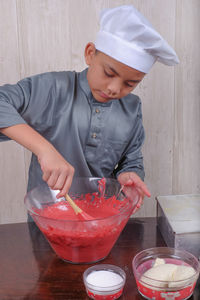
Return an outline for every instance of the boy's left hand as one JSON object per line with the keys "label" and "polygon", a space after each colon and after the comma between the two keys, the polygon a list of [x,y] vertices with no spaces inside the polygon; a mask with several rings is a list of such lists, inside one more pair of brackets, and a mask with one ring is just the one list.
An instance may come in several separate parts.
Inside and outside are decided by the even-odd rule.
{"label": "boy's left hand", "polygon": [[118,180],[121,185],[124,186],[135,188],[138,192],[140,197],[135,209],[134,209],[133,213],[134,213],[139,209],[143,202],[143,200],[145,196],[150,197],[151,195],[146,185],[145,184],[138,175],[134,172],[123,172],[118,176]]}

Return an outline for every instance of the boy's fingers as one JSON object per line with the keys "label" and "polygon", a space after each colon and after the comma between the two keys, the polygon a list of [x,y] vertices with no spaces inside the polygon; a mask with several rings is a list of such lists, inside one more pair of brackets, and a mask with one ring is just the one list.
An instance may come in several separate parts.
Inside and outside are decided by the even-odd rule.
{"label": "boy's fingers", "polygon": [[140,208],[143,203],[144,197],[144,195],[140,195],[140,196],[139,200],[134,209],[133,212],[134,213]]}
{"label": "boy's fingers", "polygon": [[140,182],[136,184],[134,185],[136,185],[136,189],[138,189],[139,187],[139,189],[142,193],[148,197],[151,197],[151,195],[146,185],[142,182],[140,184]]}
{"label": "boy's fingers", "polygon": [[59,176],[57,172],[52,172],[51,175],[48,180],[47,183],[50,188],[55,189],[55,186]]}
{"label": "boy's fingers", "polygon": [[138,208],[136,209],[140,208],[143,203],[144,197],[145,196],[140,195],[139,201],[138,202],[136,206]]}
{"label": "boy's fingers", "polygon": [[140,188],[143,193],[147,196],[150,197],[151,195],[145,183],[138,177],[137,179],[137,177],[135,178],[131,173],[130,175],[130,179],[131,179],[133,184],[135,184],[135,186]]}
{"label": "boy's fingers", "polygon": [[150,192],[147,187],[145,183],[141,180],[133,180],[133,179],[129,182],[130,181],[126,182],[129,184],[127,185],[134,185],[136,188],[137,189],[142,192],[142,193],[148,197],[150,197],[151,196]]}
{"label": "boy's fingers", "polygon": [[129,186],[134,185],[135,187],[140,189],[146,196],[150,197],[151,195],[147,187],[143,181],[140,178],[137,174],[130,172],[126,172],[128,173],[121,173],[118,178],[121,185]]}
{"label": "boy's fingers", "polygon": [[58,193],[57,198],[60,197],[65,197],[65,196],[68,192],[72,183],[73,175],[69,175],[69,177],[68,175],[65,183],[59,194]]}
{"label": "boy's fingers", "polygon": [[63,174],[60,174],[55,185],[54,184],[54,189],[58,190],[62,190],[64,187],[66,176],[66,175],[62,173]]}
{"label": "boy's fingers", "polygon": [[46,182],[47,182],[51,174],[51,172],[49,171],[44,173],[43,174],[42,179]]}
{"label": "boy's fingers", "polygon": [[137,187],[135,188],[139,188],[146,196],[150,197],[151,195],[145,183],[138,177],[136,177],[131,174],[130,175],[130,179],[128,179],[132,181],[132,185],[133,184]]}

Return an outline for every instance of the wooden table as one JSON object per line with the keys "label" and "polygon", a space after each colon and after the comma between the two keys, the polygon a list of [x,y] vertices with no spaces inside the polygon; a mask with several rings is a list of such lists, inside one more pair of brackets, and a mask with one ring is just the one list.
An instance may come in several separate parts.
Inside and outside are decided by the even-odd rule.
{"label": "wooden table", "polygon": [[[70,300],[89,299],[86,293],[82,278],[83,271],[92,265],[75,265],[67,263],[59,259],[51,249],[49,245],[34,223],[20,223],[16,224],[0,225],[0,300],[24,299],[35,300]],[[102,263],[114,264],[124,269],[126,273],[127,278],[123,294],[120,299],[132,300],[135,299],[143,299],[138,293],[132,269],[132,260],[135,254],[144,249],[157,246],[166,246],[164,241],[157,228],[155,218],[144,218],[142,219],[130,219],[120,236],[117,242],[109,255]],[[200,299],[200,285],[198,281],[194,294],[190,299]]]}

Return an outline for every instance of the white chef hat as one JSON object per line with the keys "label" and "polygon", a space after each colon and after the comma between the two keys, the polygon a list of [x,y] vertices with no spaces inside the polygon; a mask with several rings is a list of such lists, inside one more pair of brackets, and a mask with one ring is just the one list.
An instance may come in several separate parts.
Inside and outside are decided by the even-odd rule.
{"label": "white chef hat", "polygon": [[144,16],[131,5],[124,5],[109,9],[105,9],[101,12],[100,19],[100,30],[97,34],[95,45],[96,49],[129,66],[145,73],[148,73],[153,64],[157,61],[167,65],[174,65],[180,62],[175,52],[161,36],[152,26]]}

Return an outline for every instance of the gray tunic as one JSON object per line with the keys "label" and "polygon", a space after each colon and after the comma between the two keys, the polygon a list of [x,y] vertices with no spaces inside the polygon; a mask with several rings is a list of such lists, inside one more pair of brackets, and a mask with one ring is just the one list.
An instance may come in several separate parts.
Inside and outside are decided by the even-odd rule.
{"label": "gray tunic", "polygon": [[[143,180],[144,176],[143,160],[141,151],[141,147],[144,140],[144,131],[142,123],[141,102],[137,96],[130,94],[121,99],[116,99],[106,103],[97,102],[93,97],[87,81],[87,69],[79,73],[70,71],[56,72],[51,72],[33,76],[20,81],[15,85],[5,85],[0,88],[0,128],[26,123],[36,130],[55,146],[55,147],[63,156],[75,169],[75,176],[81,176],[86,177],[90,176],[105,177],[110,177],[115,176],[125,171],[135,171]],[[32,155],[29,173],[28,191],[42,182],[42,172],[36,156]],[[6,136],[0,133],[0,141],[9,140]]]}

